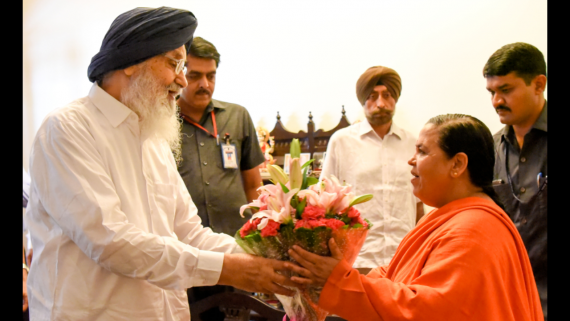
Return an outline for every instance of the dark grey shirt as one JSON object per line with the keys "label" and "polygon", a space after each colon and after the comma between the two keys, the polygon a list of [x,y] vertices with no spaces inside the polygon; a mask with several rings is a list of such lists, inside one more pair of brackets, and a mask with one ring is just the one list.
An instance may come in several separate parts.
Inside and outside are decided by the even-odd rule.
{"label": "dark grey shirt", "polygon": [[538,173],[547,176],[547,105],[546,102],[541,114],[532,128],[524,137],[524,144],[522,150],[519,145],[512,126],[506,126],[494,135],[496,154],[495,171],[495,179],[501,179],[508,184],[508,179],[505,165],[506,159],[504,152],[505,146],[508,153],[509,171],[513,185],[514,190],[518,198],[524,202],[528,202],[532,196],[538,192],[537,179]]}
{"label": "dark grey shirt", "polygon": [[252,212],[246,211],[245,218],[241,218],[239,214],[240,207],[248,203],[243,186],[241,171],[251,169],[262,163],[265,159],[258,142],[256,131],[248,111],[240,105],[215,100],[211,100],[198,124],[214,134],[211,112],[213,109],[221,145],[225,133],[230,133],[230,143],[236,145],[238,164],[238,169],[223,169],[221,146],[217,145],[216,139],[202,130],[183,120],[182,133],[182,161],[178,169],[198,210],[203,225],[211,227],[213,231],[226,233],[233,236],[238,229],[247,221]]}
{"label": "dark grey shirt", "polygon": [[[522,150],[518,144],[512,126],[506,126],[494,135],[495,153],[495,158],[494,180],[502,180],[502,184],[495,185],[494,188],[505,208],[518,230],[528,252],[546,321],[547,285],[547,189],[545,178],[548,174],[547,167],[547,106],[546,101],[542,112],[530,131],[525,135]],[[537,185],[537,176],[540,172],[542,176]],[[509,175],[513,186],[509,185]]]}

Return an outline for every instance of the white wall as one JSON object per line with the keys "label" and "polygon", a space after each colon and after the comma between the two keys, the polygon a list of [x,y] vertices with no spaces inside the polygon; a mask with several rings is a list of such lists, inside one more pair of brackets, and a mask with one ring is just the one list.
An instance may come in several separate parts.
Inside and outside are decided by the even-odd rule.
{"label": "white wall", "polygon": [[394,119],[401,126],[416,134],[430,117],[444,113],[465,113],[480,118],[494,132],[502,127],[491,105],[481,70],[489,56],[504,44],[520,41],[531,43],[547,55],[547,2],[543,0],[489,0],[469,1],[436,0],[380,1],[297,0],[283,1],[213,1],[55,0],[24,0],[23,33],[24,58],[23,73],[24,104],[23,161],[26,170],[32,140],[44,117],[51,111],[87,94],[91,85],[87,77],[87,68],[93,55],[97,53],[106,32],[116,16],[137,6],[157,7],[162,5],[188,9],[199,19],[196,34],[212,42],[221,54],[221,63],[218,71],[215,98],[241,104],[248,108],[255,124],[273,128],[276,112],[280,112],[284,123],[290,131],[306,130],[308,111],[312,112],[317,128],[330,129],[339,121],[343,104],[350,122],[365,118],[355,95],[355,80],[370,66],[383,65],[393,68],[402,76],[403,88]]}

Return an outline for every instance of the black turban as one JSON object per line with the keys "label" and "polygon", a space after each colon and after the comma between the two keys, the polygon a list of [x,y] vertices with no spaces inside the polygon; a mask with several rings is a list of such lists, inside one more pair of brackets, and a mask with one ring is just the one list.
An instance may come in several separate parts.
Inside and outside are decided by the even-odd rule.
{"label": "black turban", "polygon": [[400,76],[396,71],[390,68],[381,66],[374,66],[366,70],[359,78],[356,85],[356,91],[357,97],[362,106],[363,106],[376,85],[380,83],[385,86],[397,103],[402,89]]}
{"label": "black turban", "polygon": [[197,24],[197,19],[190,11],[166,7],[154,8],[143,8],[139,7],[126,12],[118,16],[113,22],[103,40],[100,50],[92,59],[88,69],[89,80],[93,82],[99,77],[110,71],[119,70],[137,64],[157,55],[173,50],[185,45],[188,53]]}

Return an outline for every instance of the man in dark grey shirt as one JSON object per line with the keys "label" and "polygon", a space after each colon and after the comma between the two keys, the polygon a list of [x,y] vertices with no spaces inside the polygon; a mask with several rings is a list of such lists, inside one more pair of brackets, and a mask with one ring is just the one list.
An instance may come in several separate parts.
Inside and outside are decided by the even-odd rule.
{"label": "man in dark grey shirt", "polygon": [[[257,198],[257,189],[262,183],[258,167],[265,159],[258,142],[256,131],[248,111],[240,105],[215,100],[211,98],[214,91],[216,72],[219,61],[219,54],[213,44],[197,36],[192,42],[188,56],[187,73],[188,85],[183,91],[178,101],[183,119],[182,134],[182,160],[179,166],[179,171],[197,208],[203,225],[211,227],[214,231],[233,235],[248,220],[240,217],[239,212],[240,207]],[[224,163],[222,148],[227,142],[235,147],[235,155],[229,154],[238,160],[235,165]]]}
{"label": "man in dark grey shirt", "polygon": [[524,43],[513,43],[502,47],[491,56],[484,67],[483,74],[487,81],[487,90],[492,94],[492,102],[501,122],[506,126],[494,135],[495,148],[496,154],[494,187],[507,212],[516,226],[527,249],[542,306],[545,321],[547,318],[547,182],[547,103],[543,94],[547,83],[546,64],[542,53],[534,46]]}
{"label": "man in dark grey shirt", "polygon": [[[258,141],[255,127],[247,110],[242,106],[212,99],[216,80],[216,72],[220,59],[220,55],[214,45],[199,37],[195,37],[191,44],[187,60],[187,70],[186,77],[189,85],[184,89],[178,101],[183,122],[182,129],[182,159],[178,169],[196,206],[203,225],[208,226],[215,232],[233,235],[248,220],[249,208],[244,219],[239,214],[239,208],[257,198],[257,189],[262,183],[259,167],[265,160]],[[191,304],[214,294],[227,291],[234,291],[233,287],[223,286],[195,287],[188,289],[188,299]],[[203,320],[223,320],[225,315],[216,308],[201,314]]]}

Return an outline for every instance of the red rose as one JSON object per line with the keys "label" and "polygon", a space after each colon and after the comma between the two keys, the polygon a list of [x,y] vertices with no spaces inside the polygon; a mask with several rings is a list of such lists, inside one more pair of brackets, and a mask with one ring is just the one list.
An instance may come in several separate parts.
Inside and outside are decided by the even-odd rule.
{"label": "red rose", "polygon": [[353,226],[355,224],[361,224],[365,227],[369,226],[368,225],[368,223],[361,217],[360,216],[353,218],[351,221],[351,226]]}
{"label": "red rose", "polygon": [[304,210],[302,214],[302,218],[305,219],[315,219],[315,220],[326,217],[325,216],[326,210],[323,208],[318,207],[310,205],[307,205]]}
{"label": "red rose", "polygon": [[298,220],[295,225],[295,229],[302,228],[312,229],[316,227],[322,226],[326,226],[326,224],[322,221],[324,220],[304,219],[300,219],[302,220]]}
{"label": "red rose", "polygon": [[250,232],[254,231],[257,229],[257,225],[258,225],[261,219],[259,218],[257,218],[252,221],[251,223],[249,219],[245,224],[244,224],[240,230],[240,236],[243,238],[248,235],[250,234]]}
{"label": "red rose", "polygon": [[323,223],[328,227],[334,230],[336,230],[340,228],[345,225],[341,220],[335,219],[324,219],[320,220],[325,222]]}
{"label": "red rose", "polygon": [[350,207],[349,211],[348,212],[348,217],[351,218],[355,218],[360,216],[360,212],[355,208],[354,207]]}
{"label": "red rose", "polygon": [[293,229],[297,229],[302,227],[305,228],[310,228],[306,226],[306,222],[308,221],[302,219],[300,220],[298,220],[295,224],[295,228]]}
{"label": "red rose", "polygon": [[272,220],[268,220],[268,224],[261,230],[261,236],[264,237],[272,236],[276,236],[280,227],[280,223],[277,222]]}
{"label": "red rose", "polygon": [[322,221],[324,220],[309,220],[308,223],[311,227],[312,228],[314,228],[322,226],[326,226],[326,224]]}

